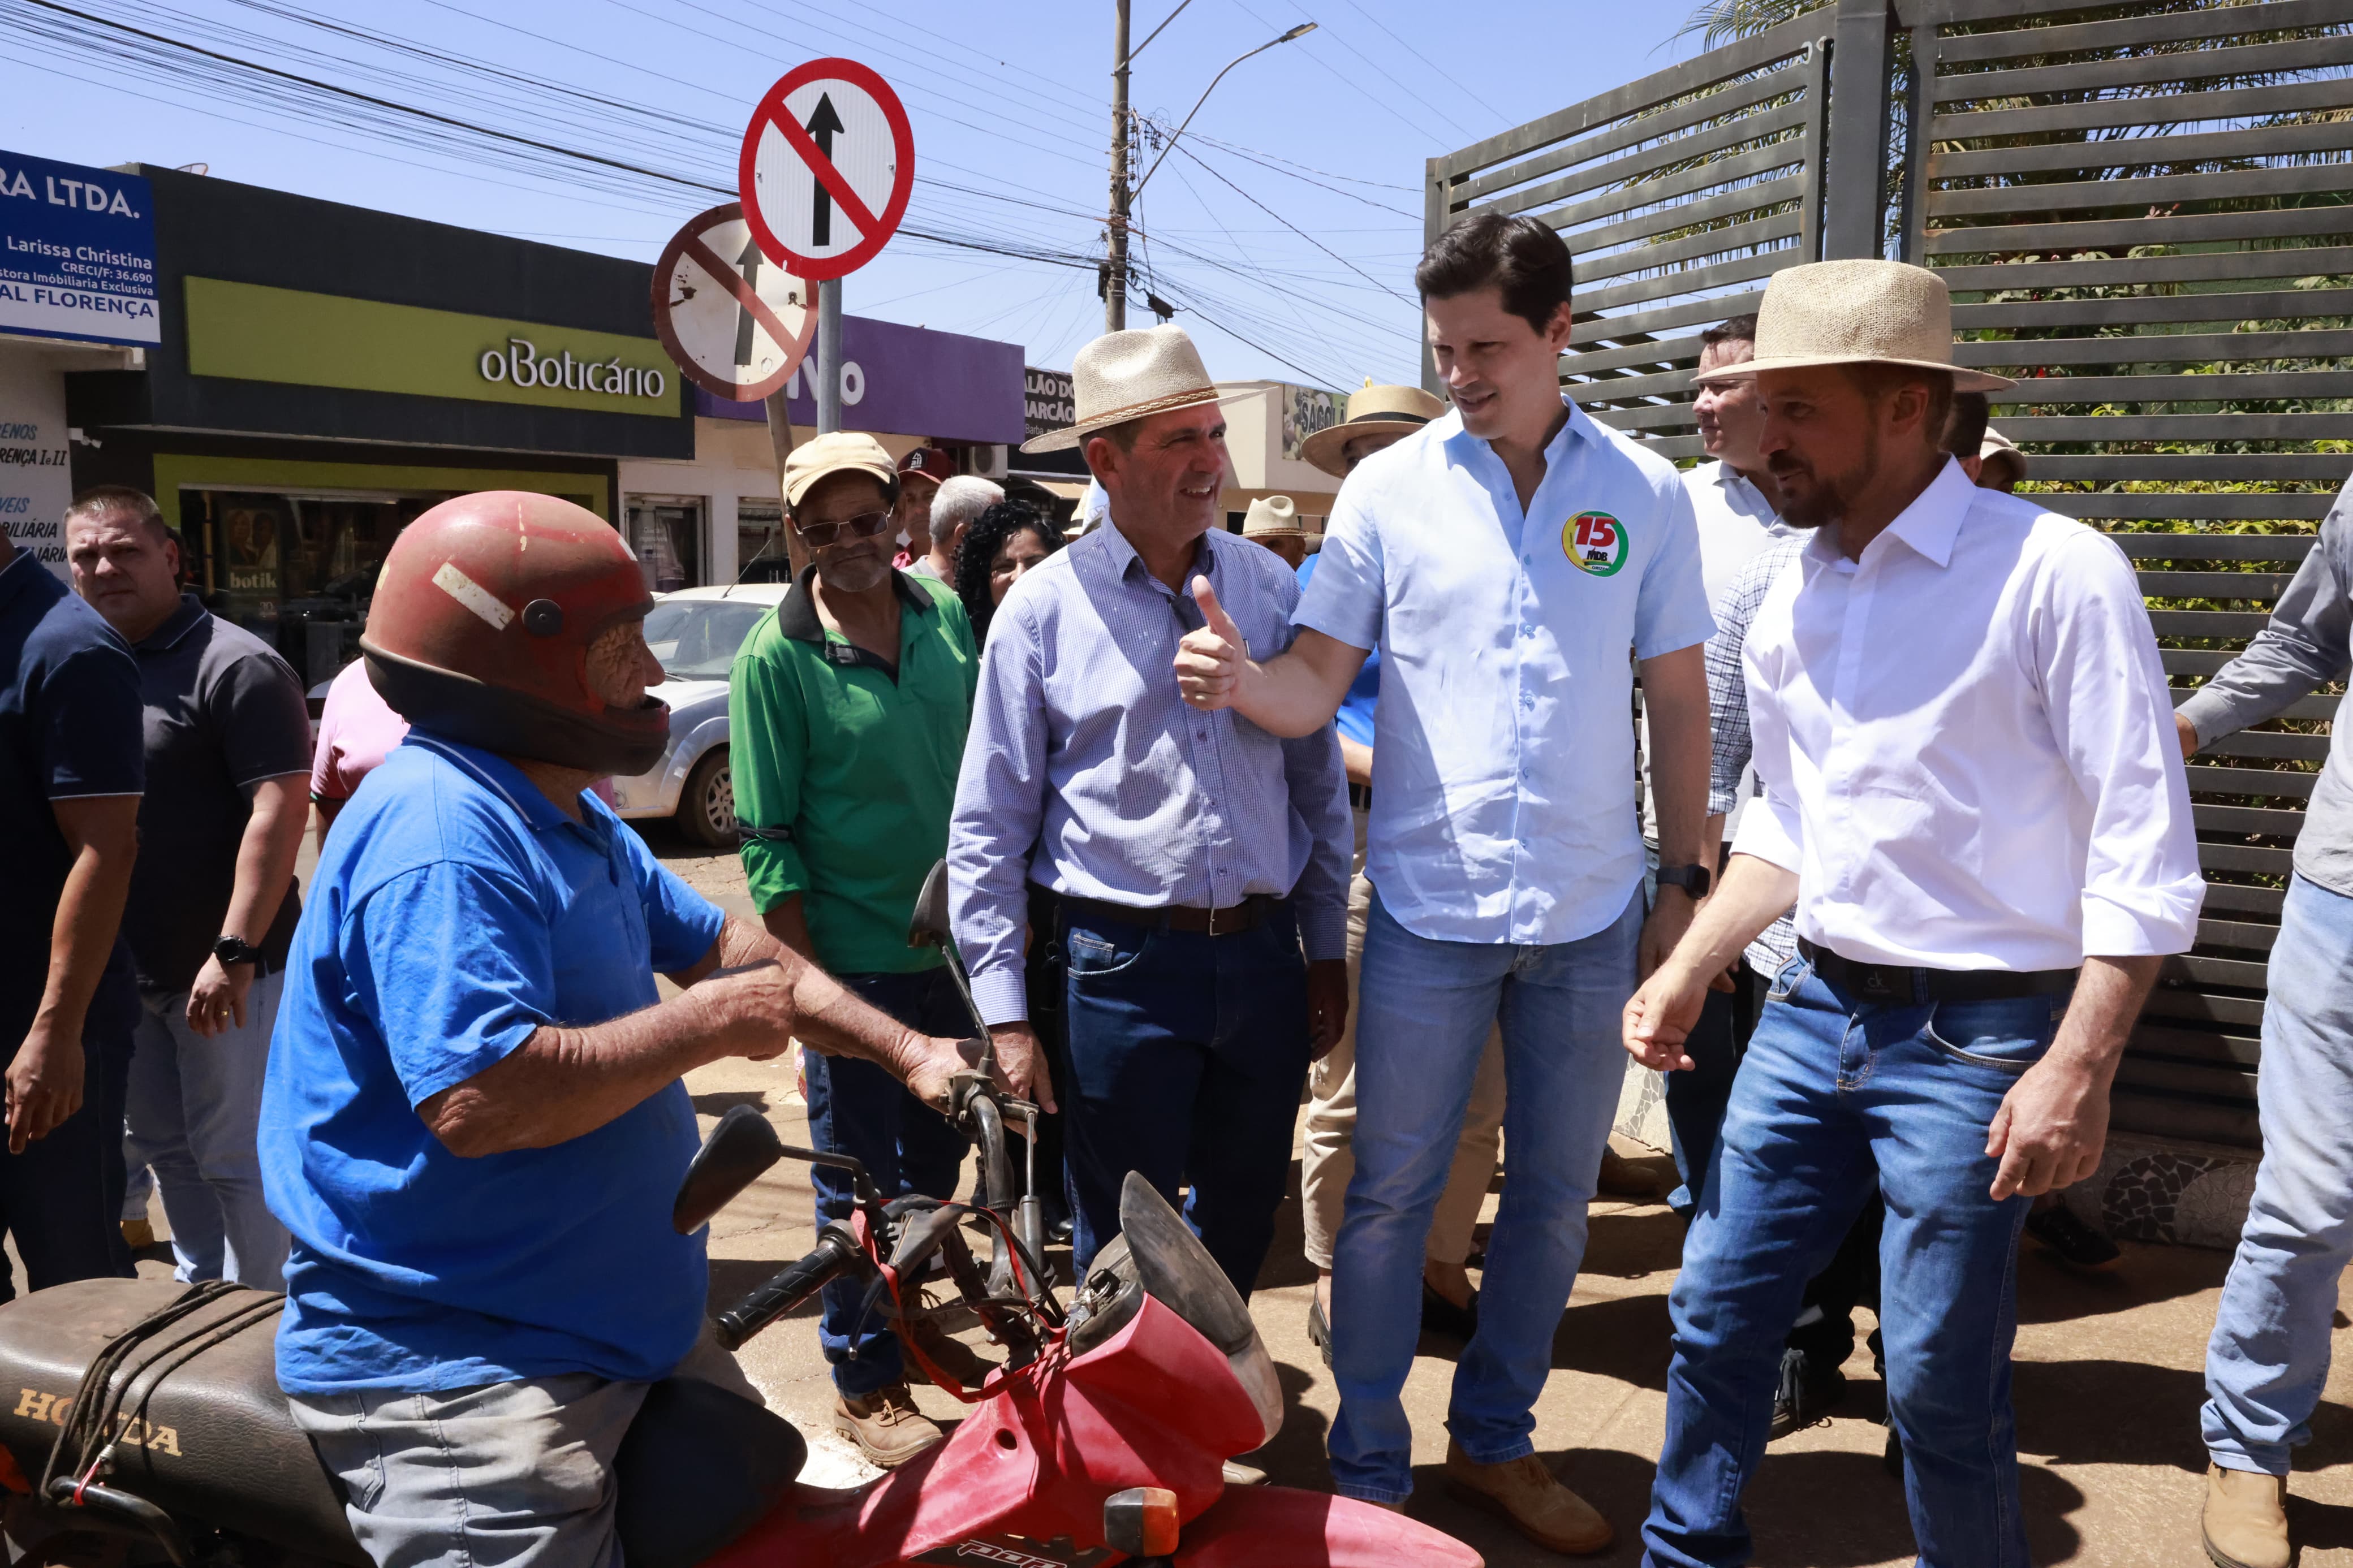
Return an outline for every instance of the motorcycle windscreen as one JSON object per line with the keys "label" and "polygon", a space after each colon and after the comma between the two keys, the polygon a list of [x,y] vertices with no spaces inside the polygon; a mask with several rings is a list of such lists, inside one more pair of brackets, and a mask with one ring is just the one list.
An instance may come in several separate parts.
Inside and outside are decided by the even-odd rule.
{"label": "motorcycle windscreen", "polygon": [[1148,1293],[1175,1312],[1227,1356],[1238,1380],[1250,1395],[1263,1425],[1265,1440],[1271,1440],[1282,1426],[1282,1406],[1279,1380],[1241,1298],[1186,1223],[1141,1173],[1131,1171],[1124,1182],[1120,1207],[1122,1231],[1138,1279]]}

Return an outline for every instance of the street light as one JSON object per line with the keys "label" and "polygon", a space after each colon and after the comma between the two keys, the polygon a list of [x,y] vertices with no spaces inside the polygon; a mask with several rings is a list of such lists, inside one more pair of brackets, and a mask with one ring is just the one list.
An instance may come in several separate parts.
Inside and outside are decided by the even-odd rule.
{"label": "street light", "polygon": [[1131,200],[1141,192],[1159,165],[1168,154],[1219,82],[1233,68],[1257,54],[1298,38],[1316,29],[1318,24],[1310,22],[1296,26],[1271,40],[1239,57],[1218,73],[1166,144],[1151,167],[1131,194]]}
{"label": "street light", "polygon": [[[1192,1],[1185,0],[1133,51],[1128,47],[1130,0],[1115,0],[1114,62],[1107,258],[1102,276],[1106,332],[1125,328],[1128,219],[1133,195],[1143,188],[1140,182],[1132,191],[1125,183],[1129,165],[1128,111],[1128,79],[1131,63]],[[1296,26],[1279,37],[1237,58],[1218,73],[1144,178],[1147,182],[1221,78],[1247,58],[1316,29],[1313,22]]]}

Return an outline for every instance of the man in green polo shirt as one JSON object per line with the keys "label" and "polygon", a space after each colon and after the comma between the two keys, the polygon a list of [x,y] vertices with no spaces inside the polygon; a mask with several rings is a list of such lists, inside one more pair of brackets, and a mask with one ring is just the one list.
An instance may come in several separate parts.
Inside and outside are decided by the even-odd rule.
{"label": "man in green polo shirt", "polygon": [[[890,529],[900,481],[886,450],[869,435],[839,432],[801,445],[787,459],[785,490],[791,523],[810,548],[811,564],[786,598],[754,628],[733,666],[730,705],[731,762],[749,890],[769,932],[900,1022],[927,1033],[961,1037],[971,1027],[937,950],[907,945],[908,922],[928,869],[943,855],[977,669],[977,651],[964,608],[948,586],[892,568]],[[953,1196],[965,1143],[947,1122],[872,1064],[803,1053],[810,1133],[818,1148],[858,1157],[886,1195]],[[898,1342],[879,1313],[860,1321],[860,1283],[844,1280],[824,1291],[820,1336],[839,1394],[834,1424],[880,1466],[902,1464],[942,1436],[910,1401]],[[840,1172],[815,1171],[818,1221],[849,1218],[853,1194]]]}

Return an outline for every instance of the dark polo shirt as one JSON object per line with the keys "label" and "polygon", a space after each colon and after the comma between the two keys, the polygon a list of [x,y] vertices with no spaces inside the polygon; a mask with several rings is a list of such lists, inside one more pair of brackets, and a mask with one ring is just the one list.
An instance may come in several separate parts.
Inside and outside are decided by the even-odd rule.
{"label": "dark polo shirt", "polygon": [[[242,837],[250,816],[249,787],[272,777],[310,773],[310,738],[304,694],[291,668],[260,638],[208,613],[194,595],[185,595],[174,614],[135,647],[143,710],[146,791],[140,812],[141,847],[122,927],[142,989],[168,994],[188,990],[224,931]],[[290,885],[261,946],[263,973],[281,970],[301,906]]]}
{"label": "dark polo shirt", "polygon": [[[129,647],[96,612],[70,593],[29,552],[20,552],[0,572],[0,817],[8,845],[0,860],[0,1063],[12,1058],[34,1019],[45,991],[55,917],[74,857],[51,809],[52,801],[79,797],[136,795],[143,790],[138,676]],[[128,954],[119,942],[89,1015],[92,1034],[129,1028],[133,1014]]]}

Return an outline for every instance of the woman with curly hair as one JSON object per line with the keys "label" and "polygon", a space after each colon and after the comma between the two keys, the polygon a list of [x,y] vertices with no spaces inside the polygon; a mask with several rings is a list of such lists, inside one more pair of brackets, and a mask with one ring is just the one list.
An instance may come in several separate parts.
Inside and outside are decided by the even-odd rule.
{"label": "woman with curly hair", "polygon": [[1008,500],[989,506],[968,526],[958,553],[955,585],[970,617],[976,642],[984,639],[994,610],[1021,574],[1060,549],[1063,542],[1050,521],[1028,502]]}

